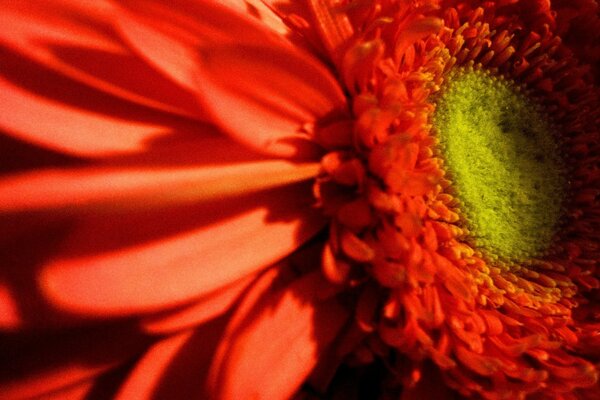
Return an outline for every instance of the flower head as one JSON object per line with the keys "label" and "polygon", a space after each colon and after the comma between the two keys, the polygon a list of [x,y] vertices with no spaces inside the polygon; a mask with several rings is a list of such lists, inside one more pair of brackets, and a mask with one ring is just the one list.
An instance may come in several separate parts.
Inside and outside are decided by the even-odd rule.
{"label": "flower head", "polygon": [[[599,134],[598,45],[598,4],[594,1],[399,1],[213,2],[200,0],[99,2],[89,6],[66,0],[53,0],[49,6],[28,2],[6,6],[0,100],[7,112],[0,120],[12,163],[0,182],[0,211],[7,233],[1,252],[8,268],[1,278],[0,295],[8,355],[18,361],[3,373],[4,391],[14,397],[45,395],[147,397],[284,398],[318,392],[328,395],[415,398],[460,396],[478,398],[592,398],[597,388],[600,349],[598,313]],[[73,346],[74,355],[60,352]]]}

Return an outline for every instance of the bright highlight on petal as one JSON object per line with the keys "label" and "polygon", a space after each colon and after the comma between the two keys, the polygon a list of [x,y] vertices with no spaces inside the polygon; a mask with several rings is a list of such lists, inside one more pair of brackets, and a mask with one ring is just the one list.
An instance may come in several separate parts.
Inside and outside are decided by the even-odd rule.
{"label": "bright highlight on petal", "polygon": [[121,212],[213,201],[229,197],[247,194],[307,180],[316,175],[320,168],[318,164],[295,164],[275,160],[231,165],[188,168],[152,168],[144,169],[98,168],[40,171],[6,178],[0,181],[0,213],[42,211],[65,213],[98,212],[102,213]]}

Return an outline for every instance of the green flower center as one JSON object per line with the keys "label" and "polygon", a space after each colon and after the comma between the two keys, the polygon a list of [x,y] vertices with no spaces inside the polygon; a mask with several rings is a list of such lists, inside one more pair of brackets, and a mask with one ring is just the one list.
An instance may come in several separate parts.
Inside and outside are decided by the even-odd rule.
{"label": "green flower center", "polygon": [[433,122],[447,170],[452,181],[454,193],[460,202],[464,221],[470,233],[470,242],[489,257],[513,261],[520,261],[530,257],[542,255],[551,244],[562,214],[566,192],[565,166],[560,154],[560,150],[547,115],[512,83],[484,72],[467,69],[461,69],[449,76],[437,102]]}

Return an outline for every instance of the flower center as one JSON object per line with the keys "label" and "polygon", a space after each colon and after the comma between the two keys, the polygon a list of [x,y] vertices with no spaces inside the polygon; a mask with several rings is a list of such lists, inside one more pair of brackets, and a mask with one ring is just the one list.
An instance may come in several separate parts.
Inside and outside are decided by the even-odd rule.
{"label": "flower center", "polygon": [[543,254],[550,246],[562,214],[566,192],[565,166],[549,119],[539,107],[510,82],[482,71],[464,68],[451,73],[436,103],[436,110],[433,120],[435,130],[440,142],[439,147],[459,202],[463,220],[470,233],[470,241],[488,257],[515,262]]}

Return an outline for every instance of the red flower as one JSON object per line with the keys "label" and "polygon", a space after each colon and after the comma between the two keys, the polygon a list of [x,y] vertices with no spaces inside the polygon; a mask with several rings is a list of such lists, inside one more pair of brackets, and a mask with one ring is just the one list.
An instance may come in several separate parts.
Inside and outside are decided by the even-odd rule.
{"label": "red flower", "polygon": [[[1,238],[0,308],[1,346],[0,392],[7,398],[106,398],[303,398],[312,396],[434,398],[455,395],[488,398],[593,398],[597,389],[600,324],[598,320],[599,179],[598,6],[595,0],[563,1],[326,1],[286,2],[178,0],[99,1],[89,5],[67,0],[3,4],[0,69],[2,175],[0,179]],[[495,212],[508,221],[519,221],[527,232],[510,247],[494,236],[501,222],[485,227],[462,171],[444,137],[458,101],[447,100],[462,79],[479,79],[475,97],[488,93],[489,128],[545,135],[547,113],[558,131],[555,139],[515,139],[546,151],[522,162],[560,168],[567,177],[549,178],[547,168],[517,171],[528,184],[498,182],[504,199],[517,199]],[[563,189],[562,179],[570,183],[563,208],[541,201]],[[550,153],[557,145],[570,170],[556,166]],[[497,99],[484,85],[495,85],[512,100]],[[539,197],[535,211],[522,216],[512,206],[530,210]],[[510,111],[493,109],[491,100],[514,109]],[[533,182],[554,187],[547,196]],[[561,214],[555,228],[550,208]],[[486,198],[483,213],[496,204]]]}

